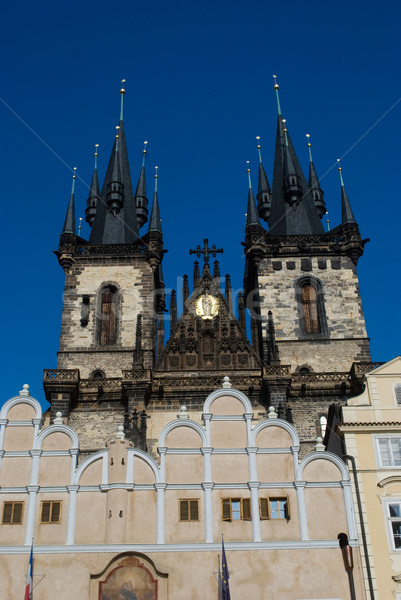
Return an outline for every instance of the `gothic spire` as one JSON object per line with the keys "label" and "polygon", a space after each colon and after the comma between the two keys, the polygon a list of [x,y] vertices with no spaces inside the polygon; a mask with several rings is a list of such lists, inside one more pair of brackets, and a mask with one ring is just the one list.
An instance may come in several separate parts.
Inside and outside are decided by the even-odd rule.
{"label": "gothic spire", "polygon": [[67,233],[76,235],[75,220],[75,182],[76,174],[75,176],[76,168],[75,166],[73,172],[72,184],[72,188],[70,198],[66,215],[62,232],[62,234]]}
{"label": "gothic spire", "polygon": [[337,159],[341,185],[341,196],[342,218],[342,224],[349,223],[356,223],[351,207],[345,188],[343,179],[342,174],[342,169],[340,163],[340,159]]}
{"label": "gothic spire", "polygon": [[258,143],[257,148],[258,148],[259,160],[258,188],[257,198],[258,206],[258,211],[259,215],[263,220],[267,221],[270,213],[271,190],[262,161],[260,140],[260,136],[257,136]]}
{"label": "gothic spire", "polygon": [[[101,201],[97,202],[96,212],[89,241],[93,244],[111,244],[134,243],[139,237],[129,163],[123,120],[123,96],[125,95],[124,80],[120,91],[121,97],[121,106],[118,136],[114,142],[109,163],[101,192]],[[113,213],[108,206],[107,197],[113,182],[116,165],[116,148],[118,153],[118,161],[120,172],[120,182],[123,189],[123,202],[118,213]]]}
{"label": "gothic spire", "polygon": [[[247,218],[246,224],[246,228],[252,225],[260,225],[260,222],[252,189],[250,173],[250,169],[249,166],[247,170],[248,174],[249,190],[248,195]],[[246,162],[249,163],[249,161]]]}
{"label": "gothic spire", "polygon": [[324,233],[313,199],[294,149],[285,121],[282,116],[278,92],[279,87],[275,78],[274,88],[276,93],[278,108],[278,117],[274,163],[273,180],[269,221],[269,227],[270,233],[282,235],[313,234]]}
{"label": "gothic spire", "polygon": [[148,142],[146,140],[144,144],[142,165],[136,189],[135,196],[135,202],[137,219],[139,228],[141,228],[147,221],[148,209],[147,211],[148,200],[146,194],[145,164],[147,150],[147,146]]}
{"label": "gothic spire", "polygon": [[310,138],[310,134],[306,134],[308,142],[309,160],[309,188],[311,191],[313,199],[315,205],[320,219],[326,214],[326,206],[324,200],[324,193],[320,186],[320,184],[313,161],[312,156]]}
{"label": "gothic spire", "polygon": [[162,233],[162,228],[160,214],[158,198],[158,168],[156,165],[155,170],[155,186],[153,202],[149,224],[149,228],[148,231],[157,231]]}
{"label": "gothic spire", "polygon": [[90,190],[87,202],[87,207],[85,211],[85,219],[90,226],[92,227],[95,218],[98,200],[100,199],[100,191],[98,175],[97,164],[98,150],[99,144],[95,144],[95,159],[94,170],[91,183]]}

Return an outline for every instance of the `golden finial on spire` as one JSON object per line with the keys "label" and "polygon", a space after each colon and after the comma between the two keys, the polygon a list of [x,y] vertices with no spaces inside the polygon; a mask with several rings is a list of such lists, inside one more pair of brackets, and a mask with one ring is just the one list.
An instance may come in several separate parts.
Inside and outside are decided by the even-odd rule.
{"label": "golden finial on spire", "polygon": [[72,185],[72,194],[74,194],[75,189],[75,185],[76,173],[77,167],[73,167]]}
{"label": "golden finial on spire", "polygon": [[250,172],[251,174],[250,165],[250,161],[248,160],[246,161],[247,167],[248,178],[249,186],[250,190],[252,187],[251,183],[251,179]]}
{"label": "golden finial on spire", "polygon": [[82,226],[82,220],[83,220],[81,216],[79,219],[79,224],[78,228],[79,232],[79,237],[80,237]]}
{"label": "golden finial on spire", "polygon": [[338,170],[340,175],[341,186],[345,186],[344,185],[342,174],[342,170],[341,166],[340,159],[337,159],[338,166]]}
{"label": "golden finial on spire", "polygon": [[125,93],[125,79],[122,79],[121,82],[121,87],[120,91],[121,99],[120,120],[121,121],[123,121],[123,100]]}
{"label": "golden finial on spire", "polygon": [[312,162],[312,155],[311,151],[310,134],[308,134],[307,132],[306,137],[308,141],[307,143],[309,154],[310,162]]}
{"label": "golden finial on spire", "polygon": [[283,128],[285,139],[285,145],[288,146],[287,128],[286,125],[286,119],[282,119]]}
{"label": "golden finial on spire", "polygon": [[259,162],[262,163],[261,151],[260,136],[256,136],[258,152],[259,154]]}
{"label": "golden finial on spire", "polygon": [[155,166],[155,193],[157,193],[158,176],[158,166]]}
{"label": "golden finial on spire", "polygon": [[277,76],[275,75],[273,75],[274,81],[274,89],[276,92],[276,96],[278,111],[278,115],[281,115],[281,108],[279,98],[279,86],[277,82]]}
{"label": "golden finial on spire", "polygon": [[98,150],[99,144],[95,144],[95,151],[94,155],[95,159],[95,169],[97,169],[97,164]]}
{"label": "golden finial on spire", "polygon": [[326,211],[327,219],[326,217],[327,228],[328,233],[330,230],[330,221],[328,216],[328,212]]}
{"label": "golden finial on spire", "polygon": [[144,141],[143,156],[143,158],[142,167],[146,166],[145,165],[145,160],[147,151],[147,147],[148,141]]}

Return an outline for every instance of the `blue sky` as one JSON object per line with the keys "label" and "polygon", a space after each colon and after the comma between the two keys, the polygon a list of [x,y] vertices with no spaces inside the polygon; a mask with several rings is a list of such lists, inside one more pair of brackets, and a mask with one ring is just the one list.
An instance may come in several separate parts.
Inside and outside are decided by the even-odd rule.
{"label": "blue sky", "polygon": [[[400,30],[401,10],[398,3],[289,1],[274,4],[261,0],[202,2],[153,0],[111,3],[107,2],[23,2],[6,5],[1,40],[3,58],[0,95],[3,236],[3,288],[2,403],[29,382],[32,394],[42,401],[43,368],[56,368],[64,276],[52,251],[57,249],[70,191],[72,167],[77,166],[76,214],[83,217],[93,166],[93,144],[99,143],[99,173],[104,176],[119,115],[119,80],[126,78],[125,125],[133,179],[136,184],[140,169],[143,140],[148,140],[147,182],[149,199],[153,196],[153,166],[159,165],[159,195],[167,253],[163,262],[167,287],[177,287],[177,276],[192,272],[193,257],[187,252],[206,238],[225,250],[220,262],[222,275],[230,272],[234,289],[241,288],[244,267],[243,246],[247,190],[246,160],[250,160],[255,191],[257,186],[256,135],[261,135],[264,164],[271,184],[275,129],[277,116],[272,74],[278,74],[282,110],[300,161],[307,171],[306,132],[311,134],[313,157],[324,191],[332,227],[340,220],[340,190],[336,161],[341,156],[345,185],[363,237],[371,238],[357,267],[373,360],[386,361],[400,353],[401,303],[399,268],[401,210],[399,177],[401,157],[399,139],[401,127]],[[85,224],[81,235],[89,235]]]}

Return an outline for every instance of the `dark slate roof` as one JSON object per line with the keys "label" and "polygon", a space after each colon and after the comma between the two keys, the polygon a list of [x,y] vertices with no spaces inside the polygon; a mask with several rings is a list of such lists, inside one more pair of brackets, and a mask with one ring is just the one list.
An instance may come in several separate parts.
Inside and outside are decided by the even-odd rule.
{"label": "dark slate roof", "polygon": [[260,222],[256,205],[252,189],[250,186],[248,195],[247,216],[246,227],[253,225],[260,225]]}
{"label": "dark slate roof", "polygon": [[154,194],[152,209],[150,218],[149,223],[149,227],[148,231],[157,231],[162,233],[162,228],[160,214],[157,189],[156,187]]}
{"label": "dark slate roof", "polygon": [[144,164],[141,169],[140,174],[137,185],[135,194],[135,198],[140,197],[147,199],[146,198],[146,186],[145,173],[145,169]]}
{"label": "dark slate roof", "polygon": [[89,204],[89,200],[93,198],[97,199],[100,195],[100,189],[97,169],[95,166],[94,170],[89,193],[88,202]]}
{"label": "dark slate roof", "polygon": [[122,209],[114,216],[107,206],[107,196],[108,186],[113,180],[113,170],[115,167],[115,159],[116,141],[115,139],[112,151],[101,194],[101,199],[98,203],[97,210],[90,237],[90,243],[95,244],[112,244],[133,243],[139,238],[138,229],[133,191],[123,121],[120,121],[119,128],[118,151],[121,181],[124,187],[124,203]]}
{"label": "dark slate roof", "polygon": [[[270,233],[279,235],[320,234],[325,233],[321,223],[310,191],[301,168],[288,132],[287,132],[288,148],[286,144],[282,116],[278,115],[273,176],[273,184],[270,216],[268,220]],[[292,208],[285,200],[285,192],[284,181],[286,168],[293,170],[298,177],[302,190],[302,200]]]}
{"label": "dark slate roof", "polygon": [[348,223],[356,223],[351,207],[344,185],[342,185],[341,188],[341,195],[342,217],[342,222],[343,224]]}
{"label": "dark slate roof", "polygon": [[258,185],[258,192],[257,197],[259,198],[260,195],[264,193],[271,194],[271,189],[262,163],[260,160],[259,164]]}
{"label": "dark slate roof", "polygon": [[66,215],[62,233],[69,233],[76,234],[75,221],[75,204],[74,189],[71,194]]}

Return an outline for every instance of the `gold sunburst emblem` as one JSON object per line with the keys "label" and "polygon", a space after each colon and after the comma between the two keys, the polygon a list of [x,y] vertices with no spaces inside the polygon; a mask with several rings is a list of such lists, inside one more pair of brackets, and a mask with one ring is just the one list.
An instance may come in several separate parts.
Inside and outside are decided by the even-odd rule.
{"label": "gold sunburst emblem", "polygon": [[218,314],[219,310],[219,302],[217,298],[209,294],[202,294],[196,301],[195,307],[196,311],[196,315],[201,317],[203,319],[212,319]]}

